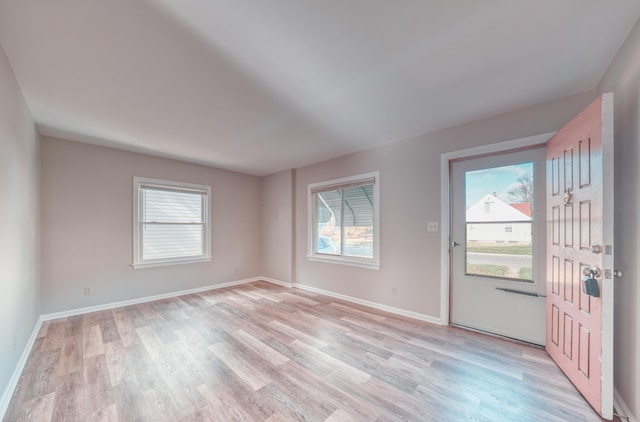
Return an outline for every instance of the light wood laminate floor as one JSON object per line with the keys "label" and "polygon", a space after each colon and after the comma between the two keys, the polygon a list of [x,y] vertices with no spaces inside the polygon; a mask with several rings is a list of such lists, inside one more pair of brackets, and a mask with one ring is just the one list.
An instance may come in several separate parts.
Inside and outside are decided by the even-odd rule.
{"label": "light wood laminate floor", "polygon": [[41,329],[6,414],[4,421],[341,421],[600,421],[598,417],[542,349],[453,328],[436,326],[308,292],[260,282],[45,322]]}

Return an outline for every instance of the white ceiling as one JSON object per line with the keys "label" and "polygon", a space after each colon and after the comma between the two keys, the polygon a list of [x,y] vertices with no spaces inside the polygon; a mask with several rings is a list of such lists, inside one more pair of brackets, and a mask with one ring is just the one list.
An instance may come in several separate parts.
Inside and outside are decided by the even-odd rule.
{"label": "white ceiling", "polygon": [[639,0],[225,0],[0,0],[0,42],[7,53],[41,134],[182,159],[257,175],[295,168],[389,142],[589,90],[595,87],[640,13]]}

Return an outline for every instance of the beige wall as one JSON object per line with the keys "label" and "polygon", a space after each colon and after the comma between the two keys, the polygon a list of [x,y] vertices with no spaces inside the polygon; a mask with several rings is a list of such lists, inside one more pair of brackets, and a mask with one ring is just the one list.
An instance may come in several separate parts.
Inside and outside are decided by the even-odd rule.
{"label": "beige wall", "polygon": [[292,283],[293,229],[292,219],[293,211],[293,205],[292,188],[295,175],[295,170],[287,170],[262,178],[261,183],[261,203],[260,207],[261,219],[261,275],[270,278],[287,283]]}
{"label": "beige wall", "polygon": [[600,93],[614,92],[615,182],[614,228],[615,234],[615,267],[624,271],[624,277],[616,280],[615,291],[614,382],[617,390],[636,418],[640,417],[640,325],[640,291],[638,284],[640,269],[640,230],[638,224],[640,220],[640,174],[638,168],[640,161],[640,21],[638,21],[597,88]]}
{"label": "beige wall", "polygon": [[[46,313],[92,306],[239,280],[258,276],[260,271],[260,178],[193,164],[58,139],[42,138],[42,311]],[[211,209],[212,227],[212,262],[140,269],[132,270],[132,180],[134,176],[147,177],[208,185],[212,187]],[[84,296],[84,286],[92,287],[92,296]]]}
{"label": "beige wall", "polygon": [[[557,130],[595,97],[594,91],[422,136],[298,169],[296,180],[296,283],[313,287],[422,314],[440,319],[441,252],[440,233],[427,232],[427,221],[441,222],[441,178],[440,155],[444,153],[490,143],[515,139]],[[307,259],[307,186],[311,183],[354,175],[373,171],[380,171],[380,271],[312,261]],[[397,296],[392,295],[392,288],[397,288]]]}
{"label": "beige wall", "polygon": [[4,51],[0,48],[0,314],[0,406],[10,378],[33,330],[40,313],[39,257],[38,168],[38,138],[32,118]]}

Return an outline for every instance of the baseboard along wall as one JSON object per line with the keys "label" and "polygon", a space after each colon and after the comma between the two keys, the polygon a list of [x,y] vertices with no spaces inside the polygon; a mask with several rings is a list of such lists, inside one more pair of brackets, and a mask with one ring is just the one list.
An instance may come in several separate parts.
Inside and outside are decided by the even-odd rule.
{"label": "baseboard along wall", "polygon": [[0,420],[3,420],[5,414],[26,363],[30,354],[44,319],[40,316],[37,321],[26,345],[15,367],[11,377],[0,398]]}
{"label": "baseboard along wall", "polygon": [[316,293],[357,304],[384,311],[394,314],[411,318],[427,322],[438,325],[443,325],[441,318],[431,316],[386,305],[349,296],[321,289],[311,286],[296,283],[293,287],[300,289]]}
{"label": "baseboard along wall", "polygon": [[212,290],[235,286],[262,280],[262,277],[256,277],[213,285],[204,286],[202,287],[178,291],[157,295],[149,296],[128,300],[115,302],[99,305],[46,314],[42,315],[43,321],[78,315],[105,310],[154,301]]}

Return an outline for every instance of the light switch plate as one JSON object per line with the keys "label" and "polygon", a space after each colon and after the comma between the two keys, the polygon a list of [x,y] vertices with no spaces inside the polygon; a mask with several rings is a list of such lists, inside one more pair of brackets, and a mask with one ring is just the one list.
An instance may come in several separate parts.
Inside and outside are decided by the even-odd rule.
{"label": "light switch plate", "polygon": [[427,224],[427,228],[428,232],[438,232],[439,230],[439,223],[437,222],[428,222]]}

